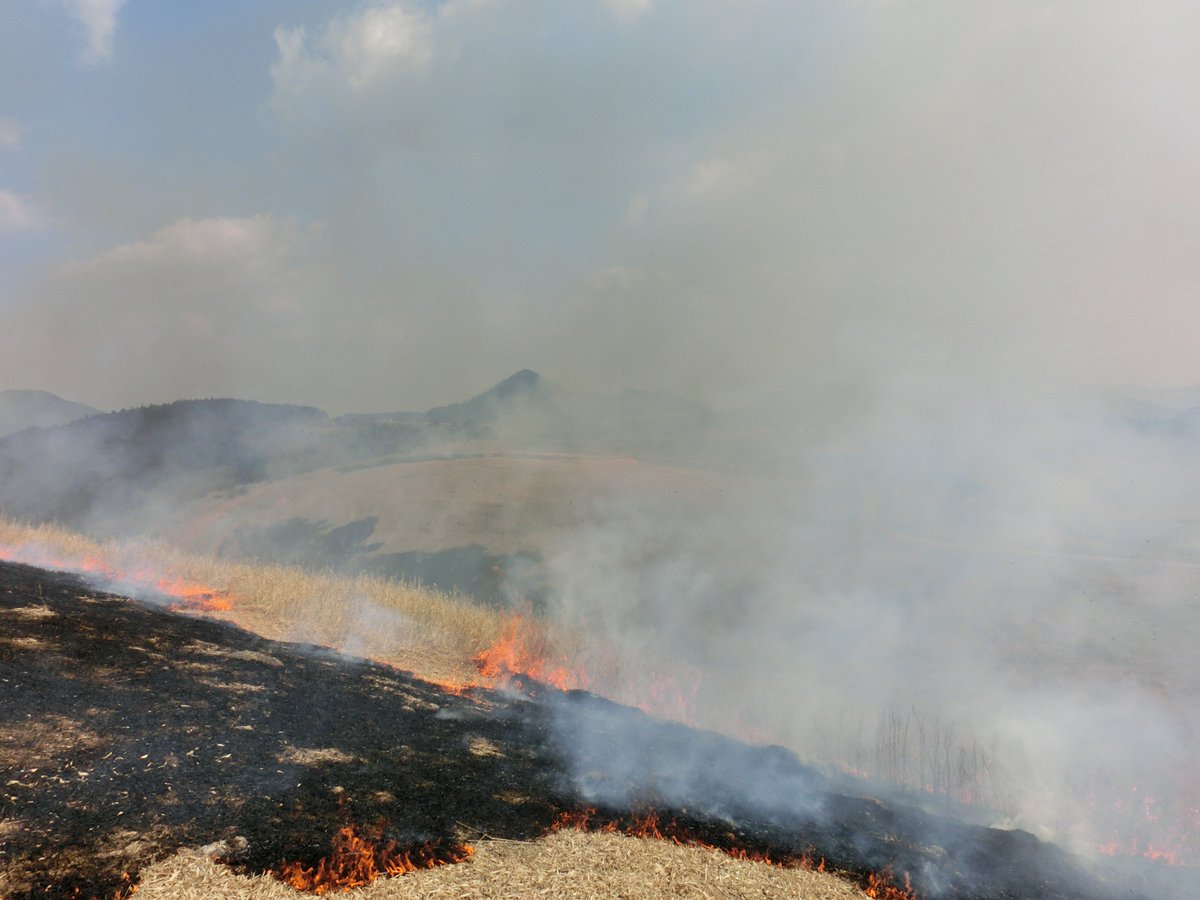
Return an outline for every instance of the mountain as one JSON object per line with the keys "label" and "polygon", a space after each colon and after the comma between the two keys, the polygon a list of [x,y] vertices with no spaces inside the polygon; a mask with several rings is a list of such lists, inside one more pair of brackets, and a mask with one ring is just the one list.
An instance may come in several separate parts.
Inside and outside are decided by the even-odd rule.
{"label": "mountain", "polygon": [[477,437],[494,436],[499,432],[512,439],[514,428],[505,427],[515,423],[526,436],[568,435],[587,439],[608,437],[633,427],[643,431],[649,423],[673,431],[683,428],[701,428],[710,423],[711,413],[704,404],[669,392],[627,388],[615,395],[575,391],[554,384],[532,370],[524,369],[506,378],[488,390],[467,400],[419,412],[349,414],[338,417],[336,422],[345,425],[388,424],[416,425],[457,432],[456,436]]}
{"label": "mountain", "polygon": [[[509,456],[546,475],[542,457],[557,459],[560,454],[672,464],[690,459],[709,420],[706,406],[669,393],[628,389],[612,396],[564,390],[526,368],[470,399],[418,413],[366,414],[332,419],[313,407],[273,405],[241,400],[189,400],[95,415],[63,425],[28,429],[0,437],[0,514],[29,521],[51,521],[104,536],[138,533],[166,533],[183,522],[195,521],[199,511],[236,503],[254,484],[285,481],[298,492],[252,530],[239,531],[239,541],[260,551],[277,533],[296,538],[295,530],[284,527],[298,517],[321,538],[299,543],[318,559],[339,540],[341,526],[379,516],[381,534],[389,533],[387,498],[400,474],[393,466],[435,460],[460,461],[447,469],[467,471],[473,459]],[[473,539],[454,544],[391,544],[384,550],[390,564],[444,587],[479,592],[487,577],[463,579],[463,567],[497,572],[526,547],[495,549]],[[301,503],[315,484],[370,481],[361,511],[349,510],[335,491],[313,510]],[[431,510],[445,499],[431,498]]]}
{"label": "mountain", "polygon": [[329,423],[325,413],[310,407],[272,405],[239,400],[190,400],[100,414],[56,427],[29,429],[0,438],[0,509],[9,516],[101,527],[109,523],[153,524],[138,519],[158,513],[169,514],[176,502],[222,488],[230,488],[264,479],[271,464],[311,449],[320,426]]}
{"label": "mountain", "polygon": [[33,390],[0,390],[0,437],[29,428],[41,428],[67,424],[100,412],[89,406],[69,401],[49,392]]}
{"label": "mountain", "polygon": [[336,421],[342,425],[381,424],[404,424],[453,426],[476,425],[492,422],[509,412],[525,398],[545,398],[549,391],[547,383],[538,373],[525,369],[506,378],[488,390],[465,401],[434,408],[424,412],[401,411],[386,413],[352,413],[339,416]]}
{"label": "mountain", "polygon": [[546,405],[549,400],[550,390],[544,379],[537,373],[527,369],[523,369],[500,382],[488,390],[466,401],[432,409],[425,413],[425,420],[431,424],[444,425],[458,425],[481,424],[495,421],[522,403],[531,401],[540,405]]}

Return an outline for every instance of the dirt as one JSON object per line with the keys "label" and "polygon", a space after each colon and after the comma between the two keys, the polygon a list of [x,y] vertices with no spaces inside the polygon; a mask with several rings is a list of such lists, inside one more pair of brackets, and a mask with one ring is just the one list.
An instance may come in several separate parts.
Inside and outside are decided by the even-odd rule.
{"label": "dirt", "polygon": [[[270,641],[222,622],[195,618],[90,589],[75,577],[3,562],[0,581],[0,897],[121,896],[142,869],[179,851],[224,842],[226,859],[240,873],[262,872],[286,860],[315,864],[344,823],[369,823],[400,844],[489,838],[524,841],[543,836],[557,815],[617,795],[655,806],[688,834],[713,845],[781,855],[811,853],[853,878],[891,866],[929,896],[984,898],[1107,898],[1139,896],[1092,879],[1058,851],[1024,834],[931,819],[917,810],[841,793],[781,748],[751,747],[728,738],[658,721],[583,692],[564,693],[527,684],[529,696],[482,691],[460,697],[402,671],[305,645]],[[678,760],[687,758],[710,777],[704,786],[672,780]],[[820,811],[792,809],[783,786],[820,799]],[[596,824],[626,822],[627,811],[612,803],[593,817]],[[590,749],[569,758],[563,752],[564,733]]]}

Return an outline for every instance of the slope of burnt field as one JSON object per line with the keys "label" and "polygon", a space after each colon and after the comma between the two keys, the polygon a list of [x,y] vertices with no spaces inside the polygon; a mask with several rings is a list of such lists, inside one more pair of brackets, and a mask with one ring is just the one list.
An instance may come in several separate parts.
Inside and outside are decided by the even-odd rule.
{"label": "slope of burnt field", "polygon": [[[272,642],[220,622],[198,619],[88,589],[76,577],[0,563],[0,896],[114,896],[146,865],[182,847],[222,842],[240,849],[233,863],[260,872],[286,859],[314,862],[326,852],[334,832],[347,822],[381,824],[386,837],[402,843],[460,839],[475,832],[516,839],[539,835],[563,811],[601,804],[597,821],[620,819],[629,804],[653,804],[688,833],[714,844],[776,853],[815,852],[851,875],[890,867],[926,896],[985,898],[1129,898],[1138,894],[1105,886],[1079,869],[1065,854],[1022,833],[972,827],[836,792],[788,753],[660,722],[588,694],[537,690],[533,699],[481,691],[470,697],[452,695],[407,673],[307,646]],[[702,781],[679,775],[681,759],[706,776]]]}
{"label": "slope of burnt field", "polygon": [[191,618],[86,589],[76,578],[5,563],[0,566],[0,679],[0,778],[5,786],[0,807],[0,896],[67,895],[77,886],[87,895],[109,896],[142,866],[180,847],[243,837],[247,848],[239,862],[260,871],[285,859],[314,861],[328,850],[332,833],[347,821],[389,823],[389,837],[414,842],[455,835],[461,822],[493,833],[524,837],[543,832],[558,810],[534,721],[492,700],[460,698],[393,669],[330,655],[312,647],[269,642],[222,623]]}

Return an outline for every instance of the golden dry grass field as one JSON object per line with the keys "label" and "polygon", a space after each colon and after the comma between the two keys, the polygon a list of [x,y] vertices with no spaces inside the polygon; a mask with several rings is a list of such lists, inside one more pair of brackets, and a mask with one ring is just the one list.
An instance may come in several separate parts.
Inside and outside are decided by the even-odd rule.
{"label": "golden dry grass field", "polygon": [[[850,900],[867,896],[856,887],[829,874],[802,869],[785,869],[747,860],[734,859],[716,850],[678,846],[669,842],[620,835],[563,830],[534,841],[483,840],[477,844],[474,856],[467,862],[375,881],[355,895],[380,900],[448,900],[465,897],[474,900],[523,900],[527,898],[622,898],[628,900],[675,898],[738,900]],[[269,876],[238,876],[200,851],[184,851],[145,870],[137,896],[158,900],[195,900],[217,896],[247,900],[284,900],[298,893]]]}
{"label": "golden dry grass field", "polygon": [[167,534],[176,544],[212,553],[240,527],[263,527],[295,517],[337,525],[372,515],[380,519],[370,540],[381,543],[380,552],[436,551],[480,543],[493,553],[544,551],[582,525],[610,514],[618,505],[636,503],[676,520],[713,517],[761,504],[778,493],[778,485],[762,477],[716,469],[645,462],[622,456],[482,452],[438,459],[392,460],[327,468],[250,486],[235,495],[202,497],[184,510]]}

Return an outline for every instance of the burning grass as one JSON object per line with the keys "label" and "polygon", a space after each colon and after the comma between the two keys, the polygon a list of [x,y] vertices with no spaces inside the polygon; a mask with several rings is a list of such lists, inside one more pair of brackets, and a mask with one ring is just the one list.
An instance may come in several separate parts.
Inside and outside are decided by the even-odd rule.
{"label": "burning grass", "polygon": [[[842,871],[933,872],[950,884],[962,884],[961,859],[993,859],[979,890],[950,894],[984,900],[1037,894],[1049,898],[1116,898],[1115,892],[1084,888],[1084,874],[1030,836],[968,827],[873,801],[831,794],[825,796],[826,823],[790,813],[775,827],[738,811],[746,775],[777,772],[786,780],[821,781],[794,758],[660,721],[587,694],[550,695],[535,703],[484,690],[458,697],[401,671],[292,644],[273,642],[206,617],[169,616],[161,607],[85,590],[76,578],[19,566],[1,566],[0,611],[8,637],[36,637],[39,646],[21,644],[3,653],[5,690],[0,692],[4,833],[0,837],[5,897],[66,896],[78,884],[86,895],[112,896],[136,871],[140,896],[297,896],[267,872],[289,859],[311,883],[343,867],[344,851],[355,851],[363,868],[386,872],[403,850],[385,840],[440,839],[457,848],[469,837],[478,853],[463,864],[376,880],[361,890],[382,896],[862,897],[799,887],[804,871],[735,858],[738,845],[775,861],[771,848],[815,846]],[[734,819],[692,819],[684,805],[672,809],[704,844],[683,846],[690,835],[658,820],[640,826],[657,841],[564,828],[538,840],[562,810],[575,808],[575,795],[561,793],[567,771],[551,729],[556,721],[602,752],[588,763],[600,783],[628,776],[609,765],[608,736],[635,736],[648,755],[634,794],[647,797],[660,772],[686,754],[701,770],[722,772],[717,797]],[[223,841],[234,869],[189,856],[205,873],[150,892],[158,881],[152,861],[212,841]],[[510,848],[533,855],[534,866],[517,876],[501,852]],[[895,887],[878,876],[862,885],[877,896],[896,900]],[[604,841],[626,849],[606,857],[587,854]],[[334,837],[348,823],[395,823],[379,830],[362,825]],[[750,866],[726,877],[722,864]]]}
{"label": "burning grass", "polygon": [[622,672],[619,652],[593,641],[586,646],[579,636],[548,629],[545,623],[528,615],[499,613],[464,598],[389,579],[315,572],[292,566],[230,562],[183,552],[165,543],[148,540],[100,542],[56,526],[24,524],[0,517],[0,558],[89,575],[103,589],[159,600],[178,611],[219,617],[270,639],[307,642],[406,669],[453,691],[510,683],[515,676],[559,688],[595,690],[655,715],[695,724],[695,693],[700,673],[681,674],[687,667],[652,675],[642,670]]}
{"label": "burning grass", "polygon": [[[442,840],[416,847],[405,846],[385,837],[388,831],[381,825],[344,824],[333,836],[330,848],[323,856],[293,857],[291,861],[278,863],[267,871],[275,878],[291,887],[316,893],[326,893],[375,884],[380,877],[414,872],[470,859],[473,850],[461,842]],[[681,883],[649,879],[615,887],[609,893],[597,878],[606,873],[587,872],[587,858],[574,859],[572,871],[566,874],[563,887],[547,892],[549,896],[661,896],[674,894],[680,896],[763,896],[752,889],[755,879],[742,872],[737,877],[747,883],[747,893],[730,890],[727,882],[718,890],[713,890],[712,853],[719,851],[716,846],[688,836],[673,822],[660,826],[649,821],[642,821],[640,832],[629,832],[662,843],[674,844],[678,849],[703,852],[704,872],[703,879],[689,874]],[[198,632],[182,631],[183,646],[172,654],[160,648],[163,637],[161,628],[146,632],[146,637],[138,642],[137,651],[155,658],[171,659],[176,678],[191,678],[201,669],[207,672],[217,646],[210,635],[202,640]],[[282,665],[273,653],[247,647],[226,648],[222,656],[268,678],[295,678],[298,670],[294,660],[290,665]],[[495,735],[490,737],[472,734],[463,744],[464,752],[472,759],[482,759],[487,766],[507,766],[511,753]],[[513,621],[492,644],[501,644],[521,633],[520,641],[531,641],[531,646],[517,653],[513,663],[521,663],[523,654],[553,652],[553,645],[540,635],[535,624],[530,620]],[[357,754],[340,752],[311,759],[293,760],[284,765],[322,768],[338,768],[348,775],[361,769]],[[105,548],[82,542],[74,546],[53,548],[60,553],[74,549],[78,558],[100,557],[109,561],[129,551],[125,547]],[[244,749],[227,749],[225,743],[229,738],[223,735],[224,741],[215,745],[211,752],[214,767],[233,764],[227,761],[237,755],[246,765],[251,758]],[[628,859],[644,852],[652,856],[661,856],[661,849],[648,849],[651,845],[640,842],[623,844],[627,860],[623,864],[627,876],[638,868],[637,860]],[[247,604],[246,584],[234,582],[232,586],[221,591],[204,591],[205,595],[234,597],[232,612],[236,612]],[[732,861],[748,864],[771,861],[768,856],[728,847],[719,850]],[[839,894],[824,892],[809,894],[781,882],[780,889],[767,892],[771,896],[821,897]],[[283,719],[282,702],[277,695],[270,704],[276,729]],[[212,690],[224,694],[227,686],[210,684],[204,677],[195,682],[202,690]],[[62,616],[47,605],[48,615],[35,617],[33,621],[53,623]],[[192,570],[175,577],[194,579],[196,584],[205,584],[200,578],[211,573]],[[149,890],[154,881],[154,875],[148,875],[138,894],[153,896]],[[220,888],[206,893],[238,896],[238,891]],[[581,894],[572,885],[580,879],[591,885]],[[249,727],[241,739],[249,740],[256,728],[242,724],[238,727]],[[324,665],[318,657],[310,664],[315,670],[323,670]],[[196,704],[190,696],[187,703],[181,705],[180,714]],[[148,753],[136,754],[149,767]],[[557,830],[563,830],[569,820],[563,817]],[[480,874],[473,866],[453,866],[454,869],[470,869]],[[154,765],[173,765],[170,757]],[[112,666],[107,662],[96,671],[105,672]],[[118,759],[110,752],[100,756],[104,759]],[[242,703],[259,703],[258,699],[242,699]],[[128,765],[129,752],[119,756]],[[475,751],[481,746],[489,752],[481,754]],[[178,896],[188,896],[186,885]],[[256,887],[249,896],[261,895]],[[204,752],[197,747],[188,754]],[[428,896],[457,895],[432,893]],[[503,677],[506,673],[497,671],[496,676]],[[163,676],[156,676],[156,682],[162,682]],[[46,548],[44,539],[37,546]],[[491,880],[495,875],[489,872],[486,877]],[[27,756],[13,762],[27,761]],[[154,731],[161,733],[160,724]],[[526,895],[519,889],[516,895]],[[169,891],[165,896],[176,896]],[[611,836],[616,838],[615,827]],[[142,642],[152,646],[142,647]],[[122,646],[132,643],[126,640]]]}
{"label": "burning grass", "polygon": [[567,654],[555,647],[545,629],[532,619],[518,614],[509,617],[497,639],[485,649],[474,656],[473,660],[481,676],[494,682],[507,680],[515,676],[523,676],[562,690],[575,689],[589,689],[592,679],[586,668],[572,664]]}
{"label": "burning grass", "polygon": [[384,840],[384,825],[366,826],[350,824],[341,828],[334,837],[330,854],[311,866],[298,862],[283,862],[270,872],[277,879],[294,888],[320,895],[363,887],[380,877],[393,877],[417,871],[465,861],[475,853],[470,844],[455,845],[437,841],[430,841],[415,847],[403,848],[395,840]]}
{"label": "burning grass", "polygon": [[[552,832],[567,829],[608,834],[622,834],[631,837],[668,842],[681,847],[699,848],[724,854],[735,859],[786,869],[797,869],[820,873],[826,873],[826,862],[813,851],[798,853],[786,850],[748,850],[735,840],[717,843],[676,819],[664,819],[654,810],[628,815],[602,815],[594,806],[585,809],[561,813],[552,825]],[[903,888],[895,883],[890,872],[858,874],[844,871],[839,877],[859,883],[866,895],[877,900],[919,900],[905,875]]]}
{"label": "burning grass", "polygon": [[[769,866],[733,857],[716,850],[624,835],[563,829],[531,841],[483,839],[475,843],[476,852],[467,863],[417,871],[400,878],[378,880],[356,893],[365,898],[396,898],[400,900],[450,900],[467,896],[476,900],[510,900],[527,897],[562,898],[624,898],[628,900],[655,900],[662,897],[740,900],[769,897],[796,900],[860,900],[865,894],[853,885],[825,872]],[[137,898],[149,900],[186,900],[215,896],[261,900],[284,900],[297,894],[269,876],[239,876],[198,850],[180,853],[143,870]]]}
{"label": "burning grass", "polygon": [[292,566],[230,562],[183,552],[165,543],[148,540],[100,542],[52,525],[28,525],[0,517],[0,558],[89,575],[103,589],[162,601],[177,611],[219,617],[268,638],[311,643],[409,670],[452,691],[511,683],[519,678],[558,688],[592,690],[655,715],[695,725],[714,723],[697,721],[697,697],[701,676],[680,661],[649,673],[640,665],[626,671],[619,650],[553,628],[529,615],[501,613],[460,597],[389,579],[315,572]]}
{"label": "burning grass", "polygon": [[469,600],[392,580],[365,576],[347,577],[309,571],[295,567],[228,562],[185,553],[164,543],[147,540],[100,542],[52,525],[27,525],[0,517],[0,557],[44,567],[86,573],[105,589],[161,599],[176,610],[217,616],[272,639],[304,641],[406,668],[433,680],[461,686],[478,679],[471,658],[497,642],[505,625],[502,616]]}
{"label": "burning grass", "polygon": [[[25,525],[0,518],[0,556],[45,567],[90,573],[102,587],[156,599],[177,610],[225,619],[267,638],[315,643],[406,669],[453,691],[500,684],[530,687],[530,680],[557,688],[594,690],[660,717],[712,727],[695,719],[701,675],[670,663],[661,677],[640,669],[627,678],[621,674],[619,655],[595,644],[584,646],[577,636],[555,632],[530,616],[505,616],[464,599],[374,577],[345,578],[288,567],[225,562],[187,554],[155,541],[101,543],[56,527]],[[950,795],[963,802],[999,805],[991,779],[993,760],[973,745],[969,755],[954,742],[951,729],[925,729],[914,711],[913,719],[892,717],[881,730],[874,770],[899,783],[916,783],[924,793]],[[1158,833],[1179,834],[1178,846],[1140,835],[1115,837],[1100,848],[1103,852],[1187,865],[1195,860],[1181,849],[1195,846],[1197,815],[1194,805],[1172,799],[1162,802],[1136,796],[1143,819]],[[867,895],[895,900],[912,896],[882,875],[861,883]],[[12,651],[37,651],[36,638],[3,638]],[[30,605],[15,613],[26,620],[55,615],[46,606]],[[257,688],[232,681],[212,682],[232,695]],[[372,866],[386,873],[390,860],[373,858]],[[688,843],[678,832],[665,836],[675,843]],[[336,850],[324,864],[335,868]],[[342,837],[368,840],[357,832]]]}

